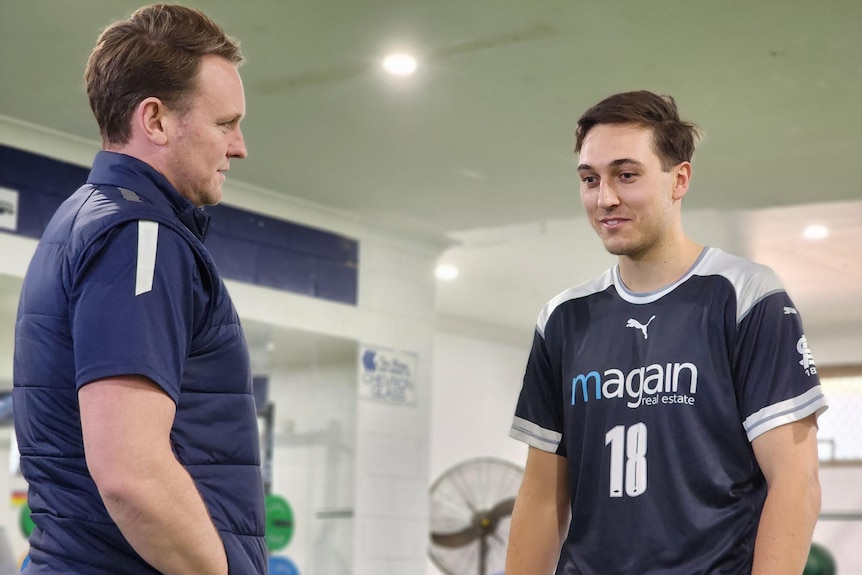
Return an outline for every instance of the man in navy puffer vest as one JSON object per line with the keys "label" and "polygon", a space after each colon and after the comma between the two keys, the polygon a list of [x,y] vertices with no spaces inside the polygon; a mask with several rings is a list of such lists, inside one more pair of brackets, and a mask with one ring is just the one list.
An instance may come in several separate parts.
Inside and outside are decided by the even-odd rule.
{"label": "man in navy puffer vest", "polygon": [[256,416],[247,347],[238,316],[203,242],[208,220],[200,206],[218,204],[230,160],[247,156],[239,124],[246,110],[238,67],[243,59],[237,43],[200,11],[180,6],[151,5],[106,28],[90,56],[85,75],[88,96],[101,131],[104,151],[97,154],[88,181],[59,208],[42,236],[23,283],[16,327],[14,377],[15,425],[35,528],[30,538],[28,574],[136,575],[169,574],[256,575],[266,573],[265,519]]}

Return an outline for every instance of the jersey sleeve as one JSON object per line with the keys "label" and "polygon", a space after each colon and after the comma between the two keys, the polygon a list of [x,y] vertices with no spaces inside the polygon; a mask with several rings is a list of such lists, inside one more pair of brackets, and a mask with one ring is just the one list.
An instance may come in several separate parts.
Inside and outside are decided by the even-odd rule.
{"label": "jersey sleeve", "polygon": [[196,267],[188,243],[175,230],[154,221],[130,221],[103,234],[84,250],[78,261],[71,264],[74,268],[70,290],[70,319],[76,368],[76,384],[78,388],[94,380],[123,375],[142,375],[154,381],[176,402],[178,398],[185,363],[189,351],[194,321],[194,282]]}
{"label": "jersey sleeve", "polygon": [[560,380],[560,370],[555,368],[543,334],[537,329],[535,333],[532,347],[527,364],[522,389],[519,396],[511,429],[509,435],[533,447],[549,452],[565,456],[565,444],[561,441],[563,429],[562,398],[562,386]]}
{"label": "jersey sleeve", "polygon": [[786,292],[782,290],[767,295],[755,303],[739,323],[734,351],[733,366],[740,412],[749,442],[764,433],[781,425],[797,421],[812,414],[818,415],[827,409],[827,402],[820,385],[815,363],[807,342],[799,314]]}

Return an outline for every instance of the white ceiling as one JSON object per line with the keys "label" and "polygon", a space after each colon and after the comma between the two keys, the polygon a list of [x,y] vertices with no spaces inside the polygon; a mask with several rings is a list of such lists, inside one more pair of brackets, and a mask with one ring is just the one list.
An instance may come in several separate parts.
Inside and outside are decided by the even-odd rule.
{"label": "white ceiling", "polygon": [[[700,124],[706,136],[695,157],[693,186],[687,198],[689,232],[702,241],[750,256],[779,270],[809,323],[862,325],[862,186],[853,169],[862,153],[862,3],[858,0],[657,0],[653,1],[521,0],[324,0],[200,0],[186,3],[202,8],[241,41],[247,61],[242,70],[249,114],[243,125],[250,157],[231,166],[236,180],[356,213],[370,220],[381,217],[447,235],[461,242],[440,257],[461,267],[460,279],[440,286],[438,307],[444,329],[484,329],[489,335],[524,342],[542,304],[553,294],[612,263],[581,217],[572,149],[574,124],[582,111],[611,92],[643,88],[676,96],[683,116]],[[0,114],[97,142],[97,130],[86,101],[81,76],[89,52],[101,28],[142,4],[127,0],[0,0]],[[408,79],[386,78],[378,63],[392,48],[412,48],[420,58],[418,74]],[[805,243],[799,237],[803,226],[816,220],[833,228],[827,240]]]}

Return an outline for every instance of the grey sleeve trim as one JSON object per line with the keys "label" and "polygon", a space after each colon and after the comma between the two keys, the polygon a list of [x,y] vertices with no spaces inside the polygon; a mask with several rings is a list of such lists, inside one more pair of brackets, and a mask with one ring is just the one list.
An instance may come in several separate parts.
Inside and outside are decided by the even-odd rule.
{"label": "grey sleeve trim", "polygon": [[546,429],[528,420],[515,416],[509,434],[510,437],[521,441],[533,447],[552,453],[556,453],[562,437],[561,433]]}
{"label": "grey sleeve trim", "polygon": [[763,408],[747,417],[743,423],[749,441],[753,441],[758,436],[782,425],[800,420],[812,414],[818,417],[829,407],[821,387],[817,385],[801,395]]}

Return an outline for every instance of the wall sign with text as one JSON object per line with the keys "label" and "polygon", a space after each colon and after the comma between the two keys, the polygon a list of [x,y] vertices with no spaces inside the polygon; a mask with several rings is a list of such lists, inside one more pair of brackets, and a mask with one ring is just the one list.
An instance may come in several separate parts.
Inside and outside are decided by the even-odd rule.
{"label": "wall sign with text", "polygon": [[360,349],[359,368],[359,397],[397,404],[411,405],[415,404],[417,353],[370,346],[362,345]]}

